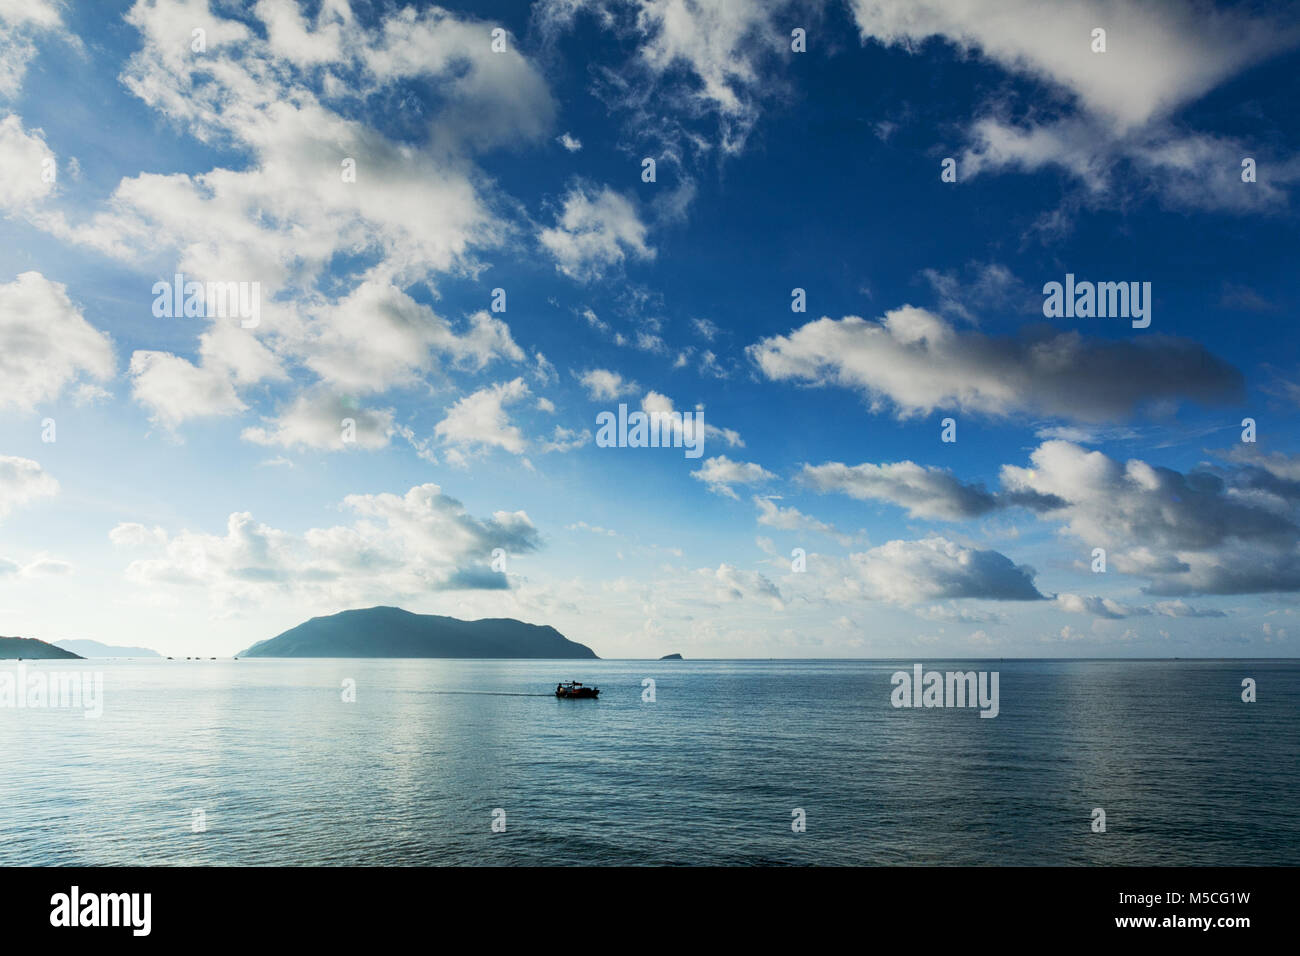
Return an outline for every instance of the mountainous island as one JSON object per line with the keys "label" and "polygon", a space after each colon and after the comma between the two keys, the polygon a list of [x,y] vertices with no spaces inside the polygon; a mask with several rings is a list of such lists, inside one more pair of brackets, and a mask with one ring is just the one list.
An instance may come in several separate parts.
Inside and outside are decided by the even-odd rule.
{"label": "mountainous island", "polygon": [[89,639],[69,639],[54,642],[54,646],[64,649],[84,658],[101,658],[138,657],[157,658],[161,656],[157,652],[147,648],[109,645]]}
{"label": "mountainous island", "polygon": [[678,653],[673,653],[664,656],[660,658],[661,661],[678,660],[683,660],[682,654]]}
{"label": "mountainous island", "polygon": [[30,638],[0,636],[0,659],[81,659],[81,655],[41,640]]}
{"label": "mountainous island", "polygon": [[536,659],[598,659],[596,654],[584,645],[567,639],[552,627],[529,624],[507,618],[466,621],[444,616],[416,614],[396,607],[380,607],[343,611],[333,615],[313,618],[275,637],[258,642],[240,653],[239,657],[318,658],[513,658]]}

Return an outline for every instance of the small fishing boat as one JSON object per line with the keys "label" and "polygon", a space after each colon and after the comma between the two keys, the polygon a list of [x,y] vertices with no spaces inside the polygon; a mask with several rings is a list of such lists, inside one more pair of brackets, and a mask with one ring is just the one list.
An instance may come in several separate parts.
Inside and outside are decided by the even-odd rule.
{"label": "small fishing boat", "polygon": [[558,683],[554,694],[558,698],[598,698],[599,689],[585,686],[580,682],[574,681]]}

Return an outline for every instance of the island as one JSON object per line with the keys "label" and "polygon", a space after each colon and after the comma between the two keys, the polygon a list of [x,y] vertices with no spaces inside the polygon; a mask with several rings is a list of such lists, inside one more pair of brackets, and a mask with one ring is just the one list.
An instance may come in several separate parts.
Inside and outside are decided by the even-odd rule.
{"label": "island", "polygon": [[88,639],[68,639],[54,642],[55,646],[71,652],[84,658],[104,658],[135,657],[158,658],[162,657],[157,652],[146,648],[125,646],[115,646]]}
{"label": "island", "polygon": [[662,657],[658,660],[664,661],[673,660],[683,660],[682,654],[678,653],[674,653]]}
{"label": "island", "polygon": [[384,606],[346,611],[311,619],[276,636],[256,643],[236,656],[240,657],[317,658],[463,658],[598,659],[597,655],[585,645],[567,639],[552,627],[530,624],[508,618],[466,621],[451,617],[413,613],[400,608]]}
{"label": "island", "polygon": [[33,638],[11,637],[0,636],[0,659],[83,659],[79,655],[50,643]]}

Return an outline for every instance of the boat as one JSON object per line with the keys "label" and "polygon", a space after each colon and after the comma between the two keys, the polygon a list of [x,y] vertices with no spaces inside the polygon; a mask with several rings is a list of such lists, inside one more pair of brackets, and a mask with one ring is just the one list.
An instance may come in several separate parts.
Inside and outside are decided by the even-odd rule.
{"label": "boat", "polygon": [[554,694],[558,698],[598,698],[599,689],[585,686],[580,682],[573,681],[558,683]]}

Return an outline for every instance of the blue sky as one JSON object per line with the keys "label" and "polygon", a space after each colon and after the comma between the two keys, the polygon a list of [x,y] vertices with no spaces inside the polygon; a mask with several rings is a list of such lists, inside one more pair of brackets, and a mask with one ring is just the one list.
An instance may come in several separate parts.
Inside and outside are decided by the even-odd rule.
{"label": "blue sky", "polygon": [[[0,633],[150,645],[165,653],[230,653],[318,614],[381,603],[464,617],[509,616],[552,625],[605,656],[1293,656],[1300,577],[1300,361],[1288,321],[1295,309],[1298,16],[1263,5],[1064,3],[836,3],[541,0],[465,7],[328,2],[0,3]],[[596,416],[618,408],[704,412],[704,450],[597,447]],[[1043,287],[1072,273],[1079,281],[1151,283],[1149,328],[1123,317],[1045,317]],[[155,316],[153,287],[182,271],[189,280],[259,284],[256,326],[231,315]]]}

